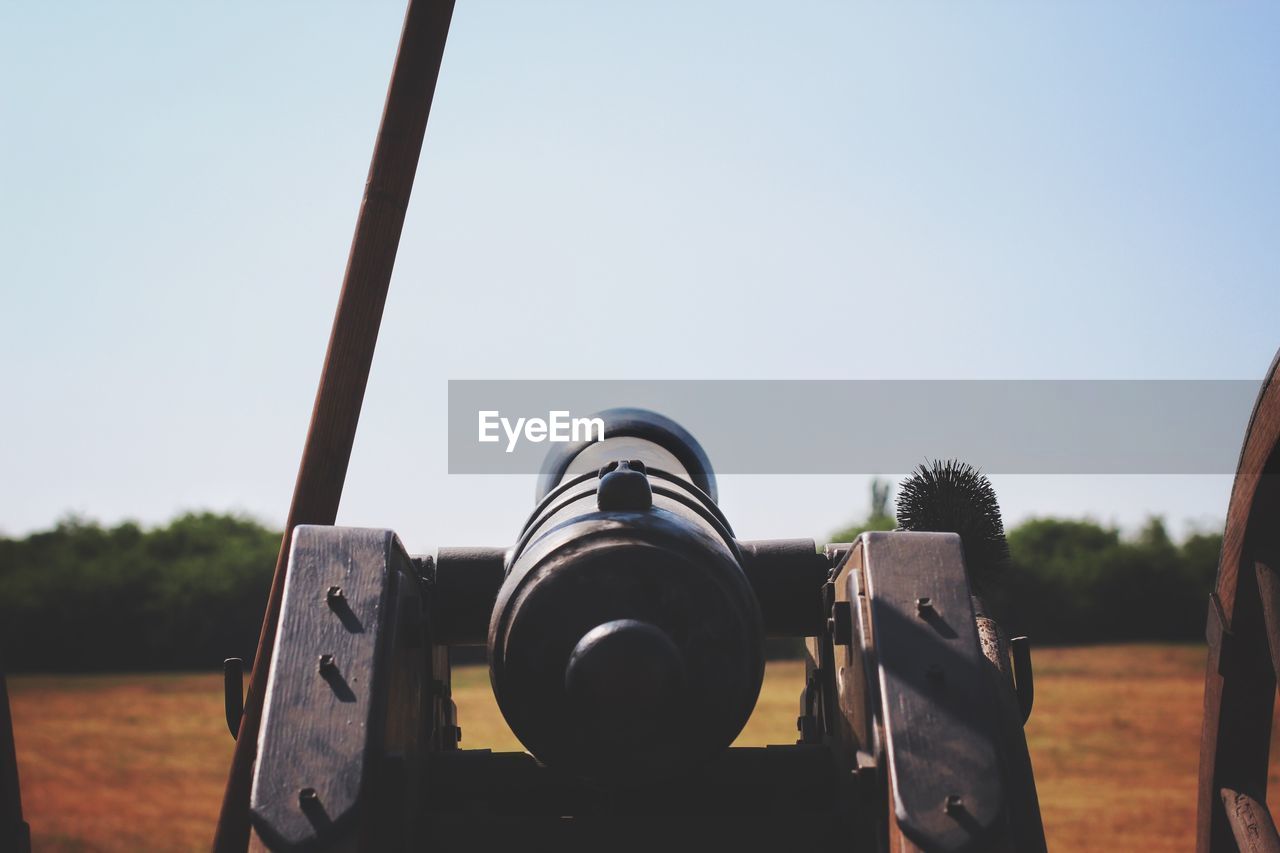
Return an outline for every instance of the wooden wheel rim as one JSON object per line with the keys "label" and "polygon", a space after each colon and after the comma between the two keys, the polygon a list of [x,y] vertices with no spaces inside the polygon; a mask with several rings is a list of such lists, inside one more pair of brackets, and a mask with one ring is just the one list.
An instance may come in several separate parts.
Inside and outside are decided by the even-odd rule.
{"label": "wooden wheel rim", "polygon": [[[1236,841],[1237,830],[1266,834],[1270,820],[1265,807],[1270,737],[1276,680],[1273,658],[1280,650],[1267,640],[1280,629],[1280,611],[1275,607],[1280,589],[1273,575],[1280,567],[1280,370],[1280,352],[1266,375],[1252,414],[1241,451],[1227,515],[1218,572],[1210,602],[1206,634],[1209,645],[1206,681],[1197,814],[1197,850],[1203,853],[1241,850]],[[1229,810],[1224,805],[1224,798],[1240,807]]]}

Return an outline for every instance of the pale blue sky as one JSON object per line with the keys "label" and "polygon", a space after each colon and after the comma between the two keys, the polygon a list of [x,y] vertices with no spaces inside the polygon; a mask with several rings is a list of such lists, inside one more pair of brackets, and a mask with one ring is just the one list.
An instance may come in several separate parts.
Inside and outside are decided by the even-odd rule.
{"label": "pale blue sky", "polygon": [[[1280,6],[1258,3],[827,4],[458,2],[339,520],[398,529],[411,549],[510,540],[530,504],[533,479],[447,476],[443,409],[448,378],[1103,378],[1258,378],[1280,344],[1277,238],[1280,206]],[[278,524],[287,505],[404,7],[400,2],[8,3],[0,11],[0,237],[4,293],[0,330],[5,406],[0,445],[0,531],[21,534],[74,510],[102,520],[162,521],[183,508],[241,509]],[[1229,477],[996,477],[1008,516],[1084,512],[1132,526],[1150,511],[1205,525],[1224,514]],[[866,508],[866,478],[729,478],[721,486],[726,511],[744,536],[821,535]]]}

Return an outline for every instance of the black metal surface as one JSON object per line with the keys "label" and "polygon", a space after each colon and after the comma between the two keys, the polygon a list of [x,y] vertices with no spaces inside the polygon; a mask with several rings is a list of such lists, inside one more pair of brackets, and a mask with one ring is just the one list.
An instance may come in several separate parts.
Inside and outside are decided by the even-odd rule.
{"label": "black metal surface", "polygon": [[1032,712],[1034,701],[1034,681],[1029,637],[1024,636],[1014,638],[1010,641],[1015,687],[1023,722],[1028,721]]}
{"label": "black metal surface", "polygon": [[598,625],[583,636],[571,652],[564,676],[566,695],[579,720],[580,732],[588,740],[609,753],[629,751],[631,743],[656,743],[681,726],[682,700],[688,691],[688,677],[682,653],[665,631],[650,623],[632,619],[619,619]]}
{"label": "black metal surface", "polygon": [[[615,408],[598,413],[605,426],[605,441],[625,438],[637,438],[653,443],[664,449],[678,460],[687,478],[714,502],[718,500],[715,476],[706,453],[692,435],[678,423],[658,413],[638,408]],[[566,443],[553,446],[544,461],[537,485],[536,499],[540,501],[561,483],[574,461],[597,441]]]}
{"label": "black metal surface", "polygon": [[[553,450],[548,467],[564,480],[543,485],[541,500],[508,557],[509,567],[490,620],[488,642],[491,679],[497,701],[514,733],[531,752],[547,764],[602,783],[631,786],[687,772],[720,754],[740,731],[754,705],[763,676],[763,634],[758,604],[730,529],[704,486],[714,487],[714,479],[697,443],[676,425],[653,414],[628,410],[625,417],[606,421],[647,427],[649,437],[629,436],[578,447],[578,454],[627,453],[618,459],[599,455],[600,469],[580,475],[573,470],[582,462],[566,451]],[[702,466],[701,485],[670,469],[674,455]]]}
{"label": "black metal surface", "polygon": [[779,539],[773,540],[738,541],[744,571],[759,603],[765,634],[775,637],[811,637],[819,634],[827,617],[822,608],[822,590],[831,568],[831,559],[818,551],[812,539]]}
{"label": "black metal surface", "polygon": [[[490,628],[490,666],[495,695],[511,727],[528,749],[548,764],[569,767],[598,780],[636,781],[677,771],[711,757],[730,743],[750,715],[763,675],[762,634],[754,596],[731,553],[720,539],[669,510],[656,507],[645,513],[591,513],[542,537],[520,556],[503,586]],[[640,732],[619,727],[590,713],[599,706],[578,704],[565,683],[571,655],[587,635],[601,625],[626,619],[644,622],[668,638],[685,672],[678,698],[679,713],[663,717]],[[617,728],[616,738],[604,735]]]}
{"label": "black metal surface", "polygon": [[841,770],[830,749],[820,746],[779,745],[760,748],[732,748],[695,772],[663,784],[617,793],[540,764],[526,753],[461,750],[434,758],[423,805],[437,823],[450,818],[476,825],[483,817],[588,816],[658,815],[733,818],[762,814],[813,815],[840,811]]}
{"label": "black metal surface", "polygon": [[239,658],[226,658],[224,662],[223,676],[224,674],[224,708],[225,718],[231,735],[233,739],[237,738],[243,712],[243,661]]}
{"label": "black metal surface", "polygon": [[434,561],[420,560],[433,586],[432,619],[437,642],[450,645],[483,645],[486,640],[489,622],[496,598],[506,574],[506,548],[442,547],[437,552]]}

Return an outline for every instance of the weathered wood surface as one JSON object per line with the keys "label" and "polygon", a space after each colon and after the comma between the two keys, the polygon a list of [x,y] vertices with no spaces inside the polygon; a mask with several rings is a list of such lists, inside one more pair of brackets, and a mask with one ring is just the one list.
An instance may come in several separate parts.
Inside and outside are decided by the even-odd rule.
{"label": "weathered wood surface", "polygon": [[359,800],[383,746],[383,707],[389,672],[386,644],[392,639],[400,573],[396,562],[408,563],[391,531],[302,526],[295,530],[292,553],[265,701],[251,799],[254,826],[274,845],[292,847],[327,840],[354,827]]}
{"label": "weathered wood surface", "polygon": [[1240,853],[1280,853],[1280,842],[1275,825],[1265,803],[1265,797],[1260,798],[1229,789],[1224,788],[1220,793],[1227,819]]}
{"label": "weathered wood surface", "polygon": [[1255,577],[1259,594],[1263,617],[1263,625],[1267,640],[1267,644],[1271,659],[1273,672],[1280,678],[1280,576],[1275,569],[1263,562],[1256,562],[1255,567]]}
{"label": "weathered wood surface", "polygon": [[453,7],[453,0],[410,0],[363,196],[344,279],[263,622],[244,711],[213,844],[219,853],[245,850],[249,839],[248,798],[264,693],[283,590],[292,530],[299,524],[332,524],[336,517],[381,318],[431,106]]}
{"label": "weathered wood surface", "polygon": [[959,536],[953,533],[868,533],[863,536],[864,591],[869,604],[890,785],[899,829],[911,844],[926,851],[956,851],[972,849],[990,839],[1004,814],[1006,799],[993,722],[997,713],[975,620]]}
{"label": "weathered wood surface", "polygon": [[1201,853],[1223,853],[1239,849],[1220,793],[1225,789],[1236,791],[1265,791],[1276,678],[1271,659],[1257,565],[1280,566],[1280,452],[1280,384],[1277,380],[1280,356],[1272,364],[1255,405],[1242,448],[1228,512],[1217,578],[1210,604],[1206,634],[1210,649],[1207,662],[1198,800],[1197,849]]}

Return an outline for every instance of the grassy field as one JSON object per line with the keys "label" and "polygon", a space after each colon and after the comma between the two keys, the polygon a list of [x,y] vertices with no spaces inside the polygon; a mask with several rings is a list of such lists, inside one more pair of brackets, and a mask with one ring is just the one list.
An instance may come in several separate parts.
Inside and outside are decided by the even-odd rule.
{"label": "grassy field", "polygon": [[[12,677],[10,687],[25,809],[38,851],[207,849],[233,744],[223,722],[220,675],[55,676]],[[1056,851],[1142,850],[1146,853],[1189,849],[1193,828],[1204,653],[1198,646],[1113,646],[1039,650],[1035,655],[1037,700],[1028,732],[1050,848]],[[771,664],[760,704],[738,743],[744,745],[792,742],[802,667],[797,663]],[[465,747],[520,748],[495,708],[483,668],[466,668],[454,674]]]}

